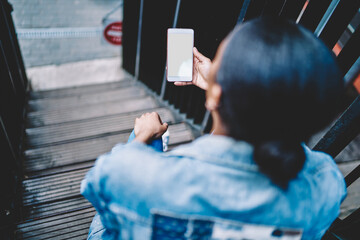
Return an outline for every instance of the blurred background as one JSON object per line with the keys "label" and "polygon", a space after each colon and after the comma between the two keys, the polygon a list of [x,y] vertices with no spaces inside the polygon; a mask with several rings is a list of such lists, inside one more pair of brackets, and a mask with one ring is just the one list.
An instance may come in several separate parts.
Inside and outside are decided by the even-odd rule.
{"label": "blurred background", "polygon": [[[71,62],[104,58],[119,57],[121,53],[121,47],[108,44],[101,40],[102,27],[102,20],[105,15],[117,7],[121,1],[118,0],[9,0],[14,9],[13,16],[22,53],[26,67],[30,67],[54,64],[61,64]],[[121,12],[119,8],[111,17],[120,19]]]}
{"label": "blurred background", "polygon": [[121,45],[115,45],[106,41],[103,36],[103,30],[110,21],[122,21],[122,1],[116,0],[10,0],[14,10],[12,14],[24,62],[31,87],[35,90],[42,90],[117,80],[123,76],[119,71],[121,64]]}

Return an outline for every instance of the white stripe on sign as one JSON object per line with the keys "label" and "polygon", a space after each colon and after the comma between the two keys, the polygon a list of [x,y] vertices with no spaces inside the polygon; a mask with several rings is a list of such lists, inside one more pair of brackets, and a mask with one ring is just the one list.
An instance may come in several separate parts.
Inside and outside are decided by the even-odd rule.
{"label": "white stripe on sign", "polygon": [[16,32],[19,39],[42,39],[63,38],[90,38],[97,37],[101,36],[102,32],[102,28],[100,27],[85,27],[83,28],[31,28],[17,29]]}

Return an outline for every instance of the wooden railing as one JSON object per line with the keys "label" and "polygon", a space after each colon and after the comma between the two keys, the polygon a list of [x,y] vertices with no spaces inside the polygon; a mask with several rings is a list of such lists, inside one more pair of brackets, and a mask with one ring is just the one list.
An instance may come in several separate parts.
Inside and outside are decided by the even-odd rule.
{"label": "wooden railing", "polygon": [[[360,25],[359,0],[245,0],[241,1],[185,0],[160,0],[156,1],[144,0],[124,0],[123,39],[123,68],[144,83],[164,100],[173,105],[206,132],[211,124],[211,119],[204,109],[204,91],[192,86],[184,87],[178,87],[166,82],[165,76],[166,50],[166,29],[173,27],[194,29],[195,35],[195,46],[206,56],[213,58],[219,44],[231,30],[237,24],[262,15],[278,15],[293,20],[309,29],[325,42],[330,49],[341,46],[337,59],[349,89],[351,88],[352,81],[358,77],[360,66],[359,62]],[[360,109],[359,98],[351,97],[353,102],[329,131],[314,148],[330,154],[334,157],[348,145],[360,132]],[[336,234],[349,233],[356,229],[356,225],[360,220],[360,208],[343,220],[338,219],[330,229],[324,239],[335,239]],[[348,186],[360,177],[360,165],[345,178]]]}
{"label": "wooden railing", "polygon": [[11,5],[5,0],[0,0],[0,85],[0,177],[0,226],[8,225],[12,223],[17,215],[15,199],[17,195],[19,181],[21,178],[21,139],[23,134],[24,114],[24,108],[28,83],[27,80],[24,66],[11,15],[12,9]]}

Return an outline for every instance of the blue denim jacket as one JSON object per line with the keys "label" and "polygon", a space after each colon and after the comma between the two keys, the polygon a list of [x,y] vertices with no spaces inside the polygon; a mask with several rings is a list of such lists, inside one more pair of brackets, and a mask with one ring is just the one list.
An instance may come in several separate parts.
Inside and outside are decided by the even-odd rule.
{"label": "blue denim jacket", "polygon": [[[243,141],[236,141],[229,137],[213,135],[208,135],[199,138],[193,142],[179,147],[169,152],[161,153],[146,145],[138,142],[116,145],[111,152],[101,156],[97,160],[95,165],[87,174],[81,185],[81,193],[93,204],[100,216],[95,217],[93,224],[99,222],[97,229],[103,234],[92,239],[150,239],[151,231],[151,212],[157,210],[189,215],[212,216],[249,223],[271,225],[303,229],[303,239],[320,239],[332,222],[339,214],[340,205],[346,194],[346,186],[342,175],[331,157],[324,153],[312,151],[305,146],[306,161],[302,171],[289,184],[288,190],[284,191],[277,187],[263,174],[258,169],[252,158],[252,146]],[[89,237],[97,232],[93,229]],[[102,229],[103,224],[106,230]]]}

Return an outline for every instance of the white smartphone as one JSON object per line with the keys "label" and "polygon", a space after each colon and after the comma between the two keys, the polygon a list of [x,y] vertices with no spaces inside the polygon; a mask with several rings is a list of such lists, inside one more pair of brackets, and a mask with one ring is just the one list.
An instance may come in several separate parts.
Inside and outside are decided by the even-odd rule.
{"label": "white smartphone", "polygon": [[193,67],[193,55],[194,37],[194,33],[193,29],[170,28],[167,32],[167,80],[172,82],[179,81],[192,81]]}

